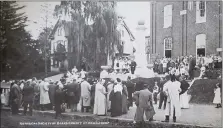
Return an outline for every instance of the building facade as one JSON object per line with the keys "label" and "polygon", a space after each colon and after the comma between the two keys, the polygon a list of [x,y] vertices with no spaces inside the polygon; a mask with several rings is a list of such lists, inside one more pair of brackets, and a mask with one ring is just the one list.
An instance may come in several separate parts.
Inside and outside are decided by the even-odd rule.
{"label": "building facade", "polygon": [[134,44],[133,46],[135,39],[135,38],[127,25],[122,17],[119,17],[119,20],[117,28],[121,35],[121,41],[123,49],[123,53],[124,55],[128,55],[132,56],[134,52]]}
{"label": "building facade", "polygon": [[192,55],[197,56],[201,56],[199,55],[206,56],[212,54],[219,54],[218,50],[221,51],[222,45],[222,1],[174,1],[172,2],[151,2],[151,8],[150,13],[151,19],[150,24],[151,28],[150,33],[150,41],[151,49],[150,54],[154,54],[160,57],[170,57],[174,58],[178,56]]}

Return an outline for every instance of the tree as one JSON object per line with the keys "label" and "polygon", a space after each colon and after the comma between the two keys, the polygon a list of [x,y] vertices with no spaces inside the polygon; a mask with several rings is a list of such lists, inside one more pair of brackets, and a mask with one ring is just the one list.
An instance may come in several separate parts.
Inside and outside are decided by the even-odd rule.
{"label": "tree", "polygon": [[[120,43],[119,39],[120,40],[118,32],[116,29],[117,25],[117,15],[114,8],[116,4],[115,2],[102,2],[84,1],[86,2],[78,1],[62,1],[61,4],[55,7],[55,14],[56,16],[61,13],[62,13],[62,10],[65,10],[65,13],[71,8],[72,17],[73,21],[72,20],[73,29],[71,26],[70,29],[73,30],[71,35],[74,35],[71,37],[75,37],[74,42],[77,45],[76,50],[78,55],[77,56],[77,60],[81,61],[79,60],[83,57],[80,55],[85,55],[85,59],[86,58],[88,63],[91,63],[92,60],[96,60],[92,63],[94,63],[94,68],[100,68],[100,66],[106,64],[106,60],[107,56],[114,56],[114,47],[121,44]],[[93,20],[93,25],[89,25],[88,20],[89,22],[89,19]]]}
{"label": "tree", "polygon": [[38,43],[35,41],[31,39],[31,35],[27,32],[26,32],[24,28],[26,25],[27,18],[24,13],[19,13],[17,12],[25,7],[26,6],[19,6],[16,2],[12,1],[0,1],[0,15],[1,13],[0,31],[1,37],[0,42],[1,47],[0,51],[2,56],[1,57],[1,71],[0,71],[2,76],[1,78],[5,77],[5,79],[23,77],[32,73],[36,70],[34,65],[36,64],[38,59],[39,53],[37,47]]}

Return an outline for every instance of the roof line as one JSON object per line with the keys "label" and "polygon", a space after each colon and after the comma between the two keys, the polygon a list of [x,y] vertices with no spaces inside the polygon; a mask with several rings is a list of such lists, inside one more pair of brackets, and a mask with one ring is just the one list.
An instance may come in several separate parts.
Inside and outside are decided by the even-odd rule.
{"label": "roof line", "polygon": [[133,40],[135,40],[135,38],[127,25],[123,19],[122,20],[124,25],[123,25],[126,29],[128,33],[129,33]]}
{"label": "roof line", "polygon": [[54,26],[54,27],[52,31],[49,36],[49,40],[50,39],[54,38],[52,37],[55,33],[57,28],[58,28],[59,20],[60,19],[58,19],[55,25]]}

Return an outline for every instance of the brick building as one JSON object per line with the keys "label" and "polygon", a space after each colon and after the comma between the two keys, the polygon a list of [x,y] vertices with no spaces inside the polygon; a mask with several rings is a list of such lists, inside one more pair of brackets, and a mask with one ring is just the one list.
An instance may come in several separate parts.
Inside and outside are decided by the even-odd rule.
{"label": "brick building", "polygon": [[162,57],[166,56],[167,57],[172,57],[174,58],[178,56],[191,55],[201,55],[206,56],[212,54],[220,54],[216,49],[221,50],[222,46],[222,1],[175,1],[171,2],[151,2],[150,11],[151,20],[150,21],[150,44],[152,49],[149,54],[154,54]]}

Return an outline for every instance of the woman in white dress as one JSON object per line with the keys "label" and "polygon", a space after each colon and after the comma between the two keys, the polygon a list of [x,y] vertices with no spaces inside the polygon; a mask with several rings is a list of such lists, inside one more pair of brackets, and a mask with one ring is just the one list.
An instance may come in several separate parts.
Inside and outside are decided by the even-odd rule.
{"label": "woman in white dress", "polygon": [[217,105],[216,108],[220,108],[221,106],[221,91],[220,86],[221,86],[219,82],[218,84],[217,82],[216,87],[214,91],[215,95],[213,102],[213,103]]}

